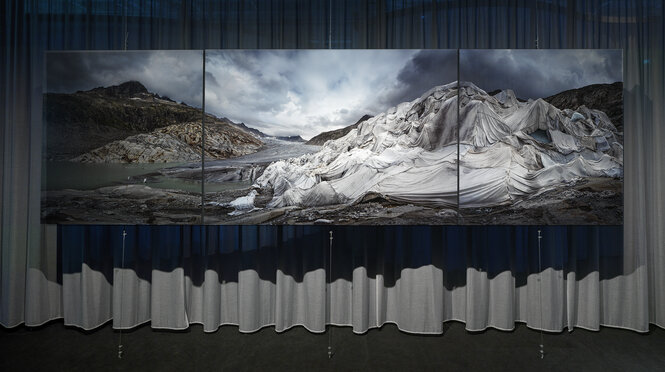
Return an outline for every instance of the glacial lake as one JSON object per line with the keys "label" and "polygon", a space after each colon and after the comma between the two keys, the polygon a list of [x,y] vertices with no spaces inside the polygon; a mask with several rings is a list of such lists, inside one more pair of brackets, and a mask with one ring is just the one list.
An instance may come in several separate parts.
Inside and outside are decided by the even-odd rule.
{"label": "glacial lake", "polygon": [[[179,177],[175,175],[184,173],[190,175],[201,169],[201,162],[187,163],[135,163],[131,164],[115,163],[82,163],[66,161],[50,161],[42,164],[42,190],[47,191],[70,189],[81,190],[93,190],[101,187],[131,184],[144,184],[150,187],[162,189],[172,189],[190,192],[201,192],[201,183],[198,177],[184,176]],[[320,146],[312,146],[270,138],[265,138],[266,146],[256,153],[229,159],[219,160],[206,160],[206,169],[213,169],[219,167],[241,167],[259,163],[268,163],[282,159],[299,156],[320,150]],[[219,192],[249,188],[252,182],[246,181],[235,181],[219,183],[205,182],[205,192]],[[161,175],[159,171],[168,168],[175,170],[169,176]]]}
{"label": "glacial lake", "polygon": [[[176,167],[185,169],[200,168],[200,163],[143,163],[139,164],[81,163],[65,161],[57,162],[47,162],[43,164],[42,173],[42,190],[48,191],[68,189],[83,190],[92,190],[102,187],[129,184],[139,184],[143,183],[148,186],[161,189],[173,189],[191,192],[201,192],[201,181],[177,177],[168,177],[156,173],[163,169]],[[234,183],[214,184],[206,183],[205,192],[216,192],[246,188],[250,186],[250,182],[232,182]]]}

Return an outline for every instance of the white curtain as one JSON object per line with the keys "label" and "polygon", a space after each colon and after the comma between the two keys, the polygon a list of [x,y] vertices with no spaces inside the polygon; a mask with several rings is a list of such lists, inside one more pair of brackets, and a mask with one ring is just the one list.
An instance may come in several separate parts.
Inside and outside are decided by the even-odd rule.
{"label": "white curtain", "polygon": [[[316,333],[324,330],[325,323],[351,325],[356,333],[392,321],[408,332],[439,333],[446,320],[464,321],[469,331],[493,327],[510,330],[518,320],[530,327],[556,331],[576,327],[595,329],[603,325],[646,331],[651,323],[665,328],[665,153],[661,143],[665,135],[665,87],[663,25],[665,10],[660,2],[628,1],[533,1],[515,0],[497,4],[488,0],[387,2],[377,1],[261,2],[185,0],[167,3],[122,1],[4,1],[0,63],[1,140],[0,165],[2,203],[0,207],[0,324],[6,327],[41,324],[51,319],[64,318],[64,323],[90,329],[112,319],[114,327],[125,328],[151,321],[151,327],[181,329],[200,322],[208,332],[223,324],[236,324],[247,333],[271,324],[278,332],[299,324]],[[93,227],[79,227],[87,237],[78,243],[62,238],[62,230],[40,224],[41,109],[43,54],[44,50],[123,49],[126,39],[128,49],[279,48],[532,48],[544,48],[623,48],[624,54],[625,180],[624,244],[618,260],[608,260],[598,252],[586,271],[576,267],[573,259],[557,265],[554,256],[544,270],[517,271],[510,267],[497,273],[465,260],[464,267],[451,267],[449,261],[387,266],[367,262],[350,264],[330,281],[326,277],[324,249],[316,248],[317,256],[306,257],[309,242],[301,242],[295,253],[279,256],[280,264],[273,267],[261,261],[242,262],[232,269],[220,260],[211,263],[182,251],[180,258],[165,266],[156,254],[141,261],[141,267],[122,266],[116,229],[111,253],[100,254],[95,245],[103,245]],[[353,260],[341,244],[336,246],[332,271]],[[381,261],[386,254],[365,254],[360,258]],[[416,249],[416,245],[406,242],[402,250]],[[252,235],[251,227],[240,232]]]}

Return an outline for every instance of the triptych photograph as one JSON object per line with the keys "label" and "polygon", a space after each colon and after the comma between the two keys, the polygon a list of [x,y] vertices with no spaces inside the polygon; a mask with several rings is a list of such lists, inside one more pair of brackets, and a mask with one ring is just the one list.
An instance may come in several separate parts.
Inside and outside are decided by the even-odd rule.
{"label": "triptych photograph", "polygon": [[622,50],[500,50],[464,49],[460,50],[256,50],[52,52],[46,53],[41,214],[43,223],[70,224],[189,224],[474,225],[623,225],[623,159]]}

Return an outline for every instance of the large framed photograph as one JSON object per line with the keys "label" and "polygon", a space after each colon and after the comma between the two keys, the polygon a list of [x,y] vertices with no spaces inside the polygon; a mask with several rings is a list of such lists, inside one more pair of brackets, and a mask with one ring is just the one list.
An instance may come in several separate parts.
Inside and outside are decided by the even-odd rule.
{"label": "large framed photograph", "polygon": [[42,191],[42,220],[47,223],[163,224],[360,224],[383,225],[498,224],[623,224],[623,147],[622,54],[620,50],[208,50],[204,51],[48,52],[47,57],[44,108],[45,133]]}
{"label": "large framed photograph", "polygon": [[220,50],[206,52],[206,111],[251,133],[261,144],[260,151],[234,159],[205,161],[205,223],[346,224],[431,224],[456,223],[457,192],[456,145],[457,50],[292,50],[266,51]]}

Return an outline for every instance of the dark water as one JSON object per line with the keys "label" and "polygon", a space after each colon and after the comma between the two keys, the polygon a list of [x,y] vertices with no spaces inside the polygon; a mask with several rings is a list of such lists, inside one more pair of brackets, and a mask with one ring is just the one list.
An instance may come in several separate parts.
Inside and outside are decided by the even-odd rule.
{"label": "dark water", "polygon": [[64,161],[48,162],[44,163],[44,171],[42,174],[42,190],[57,190],[68,189],[87,190],[96,189],[102,187],[122,184],[141,183],[145,177],[140,176],[156,172],[164,168],[175,166],[182,166],[183,164],[156,163],[142,164],[115,164],[97,163],[93,164]]}
{"label": "dark water", "polygon": [[[201,192],[201,186],[200,177],[193,176],[198,169],[200,173],[200,163],[142,163],[138,164],[108,163],[82,163],[66,161],[52,161],[43,163],[42,182],[42,190],[49,191],[69,189],[82,190],[91,190],[103,187],[130,184],[144,184],[153,188],[179,190],[190,192]],[[265,163],[318,151],[321,147],[271,139],[267,139],[265,148],[256,153],[236,158],[212,161],[206,161],[206,167],[240,167],[257,163]],[[219,192],[242,189],[252,186],[249,181],[236,181],[232,182],[206,182],[205,192]]]}
{"label": "dark water", "polygon": [[[116,164],[99,163],[95,164],[60,161],[44,163],[42,178],[42,190],[49,191],[69,189],[82,190],[91,190],[103,187],[130,184],[144,184],[154,188],[178,190],[190,192],[201,192],[200,180],[167,176],[159,174],[160,170],[176,167],[185,168],[191,168],[193,164],[175,163]],[[206,184],[206,191],[216,192],[239,189],[249,187],[249,181],[224,184]]]}

